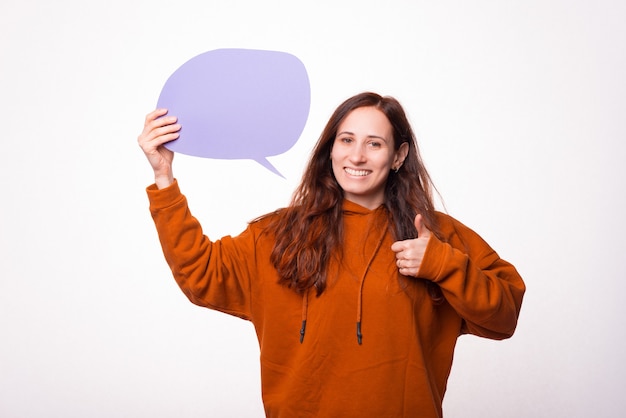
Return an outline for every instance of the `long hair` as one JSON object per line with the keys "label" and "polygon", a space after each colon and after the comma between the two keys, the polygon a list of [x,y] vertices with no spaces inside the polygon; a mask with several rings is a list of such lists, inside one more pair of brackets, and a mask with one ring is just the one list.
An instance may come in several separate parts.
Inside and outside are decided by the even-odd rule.
{"label": "long hair", "polygon": [[326,287],[327,267],[331,256],[340,252],[343,232],[342,211],[343,191],[334,176],[331,164],[330,156],[339,125],[352,110],[362,107],[375,107],[386,115],[393,128],[394,147],[396,152],[404,142],[409,143],[409,152],[398,172],[390,171],[385,190],[385,201],[391,232],[396,240],[417,238],[414,220],[417,213],[422,214],[425,226],[436,234],[438,230],[432,200],[432,182],[420,156],[415,136],[402,107],[396,99],[368,92],[349,98],[335,110],[324,129],[312,153],[301,182],[295,191],[289,206],[276,212],[267,230],[276,237],[270,260],[279,273],[279,282],[298,292],[304,292],[314,286],[319,296]]}

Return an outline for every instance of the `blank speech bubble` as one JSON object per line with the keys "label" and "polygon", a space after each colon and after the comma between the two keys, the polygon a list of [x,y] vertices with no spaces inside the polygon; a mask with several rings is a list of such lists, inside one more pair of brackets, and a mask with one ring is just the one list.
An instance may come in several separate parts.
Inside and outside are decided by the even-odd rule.
{"label": "blank speech bubble", "polygon": [[297,142],[305,126],[310,108],[310,85],[308,75],[302,62],[294,56],[285,52],[243,49],[218,49],[203,53],[186,62],[172,74],[166,82],[159,97],[157,107],[168,109],[168,114],[177,116],[182,128],[178,139],[167,144],[167,148],[176,152],[199,157],[222,159],[253,159],[279,176],[284,177],[266,158],[286,152]]}

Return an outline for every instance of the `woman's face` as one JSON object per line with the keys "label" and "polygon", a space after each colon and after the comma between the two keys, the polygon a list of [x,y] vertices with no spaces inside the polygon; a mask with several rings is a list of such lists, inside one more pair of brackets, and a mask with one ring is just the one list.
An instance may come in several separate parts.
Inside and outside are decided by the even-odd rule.
{"label": "woman's face", "polygon": [[408,143],[403,143],[398,151],[394,150],[393,128],[384,113],[374,107],[362,107],[353,110],[346,116],[339,126],[331,151],[331,158],[333,173],[344,193],[345,198],[366,208],[375,209],[384,202],[384,195],[385,185],[391,169],[399,167],[405,159],[408,152]]}

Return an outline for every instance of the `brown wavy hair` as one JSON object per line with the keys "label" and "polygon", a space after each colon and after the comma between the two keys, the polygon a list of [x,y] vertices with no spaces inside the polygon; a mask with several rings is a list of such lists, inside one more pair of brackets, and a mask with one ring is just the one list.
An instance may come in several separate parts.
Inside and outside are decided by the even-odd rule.
{"label": "brown wavy hair", "polygon": [[327,266],[332,255],[340,254],[343,230],[342,215],[342,203],[344,194],[333,173],[330,156],[339,125],[352,110],[362,107],[375,107],[386,115],[393,128],[394,147],[397,152],[403,142],[409,144],[408,155],[398,172],[390,171],[385,188],[385,206],[387,210],[391,232],[396,240],[412,239],[417,237],[414,219],[417,213],[422,214],[426,227],[437,234],[437,227],[432,198],[433,184],[420,156],[415,136],[402,107],[396,99],[388,96],[384,97],[375,93],[365,92],[347,99],[335,110],[323,131],[312,153],[300,184],[294,193],[289,206],[275,212],[267,230],[276,237],[270,260],[279,273],[279,282],[298,292],[304,292],[313,286],[319,296],[326,287]]}

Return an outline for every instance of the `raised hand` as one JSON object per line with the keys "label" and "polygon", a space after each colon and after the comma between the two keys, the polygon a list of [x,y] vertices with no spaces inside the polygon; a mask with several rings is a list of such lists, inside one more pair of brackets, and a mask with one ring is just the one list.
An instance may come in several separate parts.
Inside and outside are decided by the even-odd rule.
{"label": "raised hand", "polygon": [[178,138],[181,127],[175,116],[164,116],[168,113],[166,109],[156,109],[147,115],[145,119],[144,129],[138,138],[138,143],[146,156],[154,172],[155,178],[155,182],[158,188],[163,188],[171,185],[174,179],[172,168],[172,164],[174,153],[162,145]]}

